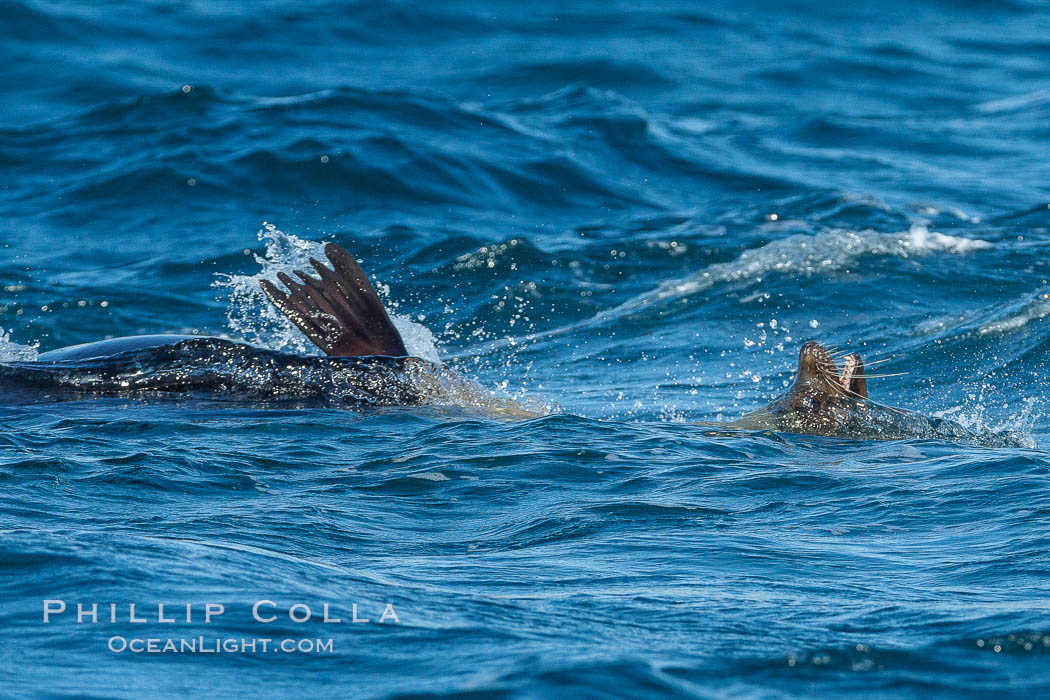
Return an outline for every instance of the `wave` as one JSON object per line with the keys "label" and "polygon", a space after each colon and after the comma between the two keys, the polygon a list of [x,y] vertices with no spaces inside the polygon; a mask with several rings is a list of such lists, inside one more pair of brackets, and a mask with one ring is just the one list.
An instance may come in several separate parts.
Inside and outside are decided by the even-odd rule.
{"label": "wave", "polygon": [[995,310],[995,318],[980,321],[977,331],[978,335],[1001,334],[1016,331],[1033,321],[1043,319],[1050,314],[1050,294],[1040,289],[1029,296],[1014,303],[1001,306]]}
{"label": "wave", "polygon": [[930,230],[922,224],[915,224],[905,232],[883,233],[873,231],[829,230],[814,235],[798,234],[775,240],[757,248],[745,251],[731,261],[714,263],[685,278],[661,282],[655,289],[639,294],[612,308],[598,312],[592,317],[550,330],[490,343],[481,351],[486,352],[605,325],[717,286],[732,284],[759,284],[769,276],[802,278],[828,275],[846,269],[865,256],[906,259],[940,252],[959,255],[992,249],[995,245],[987,240],[950,235]]}
{"label": "wave", "polygon": [[961,254],[993,248],[993,244],[985,240],[954,236],[932,231],[917,223],[904,232],[880,233],[873,231],[832,230],[814,235],[795,235],[771,242],[755,250],[745,251],[735,261],[713,265],[685,279],[661,283],[655,290],[634,298],[611,312],[632,309],[698,292],[719,283],[747,281],[761,282],[764,276],[771,273],[804,277],[821,276],[844,269],[863,256],[875,256],[905,258],[940,252]]}
{"label": "wave", "polygon": [[[660,207],[648,195],[607,176],[602,167],[574,155],[571,149],[558,145],[548,125],[526,126],[514,115],[424,91],[387,91],[340,88],[281,99],[222,94],[205,86],[188,86],[174,92],[119,101],[59,120],[0,130],[0,161],[11,163],[24,176],[20,185],[41,199],[59,196],[55,206],[62,211],[143,197],[159,203],[180,201],[187,197],[226,197],[244,191],[281,197],[348,197],[359,205],[387,206],[396,201],[401,208],[420,209],[436,204],[514,211],[521,207]],[[245,138],[244,132],[270,128],[273,121],[282,123],[281,134],[262,139]],[[100,152],[88,144],[117,138],[125,145],[118,153]],[[484,149],[478,147],[471,131],[481,123],[489,133]],[[50,153],[49,167],[39,168],[41,152]],[[336,128],[333,123],[354,121],[354,129]]]}

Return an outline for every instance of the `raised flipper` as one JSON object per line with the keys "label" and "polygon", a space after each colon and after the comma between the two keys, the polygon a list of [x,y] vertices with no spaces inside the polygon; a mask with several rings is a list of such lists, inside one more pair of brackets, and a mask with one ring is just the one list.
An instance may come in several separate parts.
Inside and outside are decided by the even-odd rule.
{"label": "raised flipper", "polygon": [[311,257],[309,261],[320,278],[312,277],[299,270],[293,272],[303,281],[297,282],[283,272],[276,276],[289,289],[287,294],[268,280],[260,280],[261,287],[273,303],[308,337],[328,355],[345,357],[378,355],[400,357],[408,355],[405,345],[368,278],[350,254],[337,244],[330,243],[325,246],[325,253],[332,267],[327,267]]}

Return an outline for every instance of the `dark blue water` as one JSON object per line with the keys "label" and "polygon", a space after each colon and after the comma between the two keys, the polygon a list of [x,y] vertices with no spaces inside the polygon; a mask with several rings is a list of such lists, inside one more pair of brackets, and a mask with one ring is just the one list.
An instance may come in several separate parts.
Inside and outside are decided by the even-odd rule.
{"label": "dark blue water", "polygon": [[[254,277],[300,262],[323,241],[337,241],[363,260],[414,351],[478,383],[427,407],[376,409],[341,406],[294,388],[167,397],[156,393],[46,396],[0,406],[0,670],[5,696],[675,696],[1040,695],[1050,691],[1050,425],[1045,407],[1050,337],[1050,13],[1041,2],[579,3],[557,8],[521,3],[159,2],[113,3],[0,0],[0,322],[4,362],[74,343],[141,333],[223,334],[287,353],[317,353],[266,305]],[[696,422],[738,419],[785,389],[799,345],[810,337],[886,361],[870,384],[871,398],[1009,441],[845,440],[767,432],[712,431]],[[223,639],[320,640],[321,649],[204,651]],[[130,641],[201,639],[197,652],[110,650]],[[43,623],[44,600],[63,600],[67,609]],[[98,605],[98,622],[77,621],[76,605]],[[205,623],[205,604],[226,606]]]}

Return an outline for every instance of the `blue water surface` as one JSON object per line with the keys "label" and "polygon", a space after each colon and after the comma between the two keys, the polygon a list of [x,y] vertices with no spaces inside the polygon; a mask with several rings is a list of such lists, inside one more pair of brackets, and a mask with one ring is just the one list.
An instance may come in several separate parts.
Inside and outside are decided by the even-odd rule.
{"label": "blue water surface", "polygon": [[[1050,8],[1037,1],[677,2],[479,3],[0,0],[0,361],[31,360],[36,352],[108,337],[150,333],[222,335],[297,354],[318,352],[276,317],[254,286],[257,275],[302,262],[323,241],[338,241],[364,262],[414,353],[443,362],[480,386],[432,406],[362,409],[290,394],[47,396],[0,405],[0,684],[4,696],[119,697],[536,697],[1039,696],[1050,692],[1050,421],[1045,405],[1050,320]],[[704,428],[698,422],[734,420],[785,390],[801,342],[813,338],[883,360],[871,397],[986,434],[1022,435],[1005,446],[922,439],[866,441]],[[322,649],[202,651],[219,639],[321,640]],[[197,653],[120,650],[120,640],[201,640]],[[46,599],[67,605],[44,624]],[[77,603],[99,612],[77,623]],[[205,604],[225,607],[208,623]]]}

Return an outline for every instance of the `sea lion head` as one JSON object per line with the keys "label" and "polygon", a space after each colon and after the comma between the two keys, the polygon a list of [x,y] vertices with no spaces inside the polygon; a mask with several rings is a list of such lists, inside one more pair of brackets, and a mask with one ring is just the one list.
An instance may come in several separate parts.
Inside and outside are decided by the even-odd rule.
{"label": "sea lion head", "polygon": [[841,373],[832,353],[818,342],[810,341],[804,344],[799,352],[797,369],[793,385],[780,401],[780,411],[788,415],[798,425],[793,427],[805,432],[826,432],[842,424],[852,410],[868,396],[861,357],[855,353],[842,357],[843,366]]}
{"label": "sea lion head", "polygon": [[771,430],[812,435],[868,439],[889,439],[906,434],[917,424],[929,426],[929,421],[915,414],[881,405],[868,399],[867,380],[864,364],[859,354],[835,352],[817,342],[809,341],[800,348],[794,381],[788,390],[771,401],[768,405],[744,416],[736,422],[736,426],[745,429]]}
{"label": "sea lion head", "polygon": [[800,349],[795,380],[791,392],[825,398],[843,397],[850,398],[867,398],[867,391],[863,365],[859,354],[855,353],[844,356],[841,374],[830,351],[818,342],[808,341]]}

